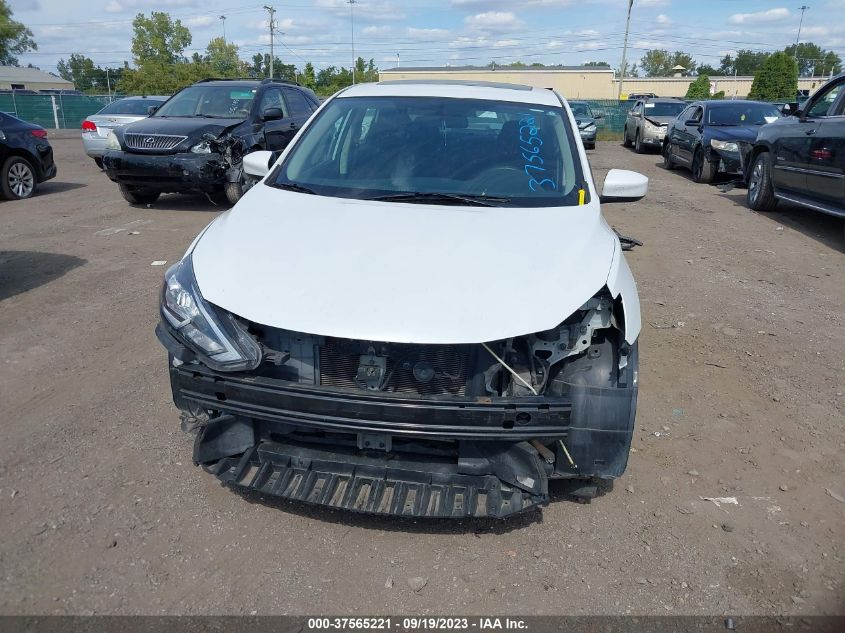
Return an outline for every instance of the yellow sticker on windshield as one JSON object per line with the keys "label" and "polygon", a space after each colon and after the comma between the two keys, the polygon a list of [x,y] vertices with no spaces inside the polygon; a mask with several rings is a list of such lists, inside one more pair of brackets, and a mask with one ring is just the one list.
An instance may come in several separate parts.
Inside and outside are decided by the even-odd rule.
{"label": "yellow sticker on windshield", "polygon": [[579,192],[579,206],[583,206],[585,203],[586,192],[584,189],[580,189]]}

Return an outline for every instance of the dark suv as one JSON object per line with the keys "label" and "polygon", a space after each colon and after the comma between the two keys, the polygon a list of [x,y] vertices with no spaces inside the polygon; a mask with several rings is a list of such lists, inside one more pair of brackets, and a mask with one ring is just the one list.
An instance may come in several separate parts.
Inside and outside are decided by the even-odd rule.
{"label": "dark suv", "polygon": [[319,99],[312,91],[297,84],[280,80],[228,80],[208,79],[184,88],[155,110],[150,117],[114,130],[109,136],[103,161],[108,177],[119,184],[123,197],[132,204],[151,204],[164,192],[222,194],[233,205],[253,183],[244,173],[241,164],[244,154],[257,150],[283,150],[299,129],[319,106]]}
{"label": "dark suv", "polygon": [[753,210],[772,211],[781,199],[810,209],[845,218],[845,72],[818,90],[794,116],[784,118],[765,126],[760,130],[748,161],[746,175],[748,182],[747,202]]}

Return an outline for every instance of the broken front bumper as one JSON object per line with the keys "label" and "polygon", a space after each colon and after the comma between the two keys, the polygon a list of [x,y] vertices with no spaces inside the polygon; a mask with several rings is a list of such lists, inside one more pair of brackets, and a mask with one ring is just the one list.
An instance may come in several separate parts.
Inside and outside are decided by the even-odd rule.
{"label": "broken front bumper", "polygon": [[176,154],[136,154],[122,151],[108,150],[103,155],[104,167],[108,176],[112,181],[129,186],[146,188],[163,192],[188,192],[199,191],[212,192],[221,188],[227,181],[228,165],[221,155],[215,153],[207,154],[182,153]]}
{"label": "broken front bumper", "polygon": [[[188,418],[201,421],[194,448],[194,460],[228,485],[307,502],[359,512],[424,517],[505,516],[549,501],[548,481],[557,478],[616,478],[625,471],[633,429],[638,387],[607,389],[575,386],[567,397],[475,398],[417,397],[298,384],[249,374],[217,373],[198,363],[171,363],[170,374],[174,401]],[[159,326],[156,333],[174,357],[190,361],[170,334]],[[636,351],[629,361],[636,364]]]}

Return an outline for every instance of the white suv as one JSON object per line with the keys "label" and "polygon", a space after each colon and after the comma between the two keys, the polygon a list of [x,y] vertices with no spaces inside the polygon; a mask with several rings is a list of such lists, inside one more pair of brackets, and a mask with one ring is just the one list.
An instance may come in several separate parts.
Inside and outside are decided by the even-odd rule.
{"label": "white suv", "polygon": [[[157,336],[168,350],[173,399],[183,413],[183,426],[197,433],[193,459],[227,484],[352,511],[411,516],[504,516],[548,501],[550,479],[572,479],[571,492],[587,499],[600,492],[600,481],[620,477],[626,466],[636,411],[640,309],[635,284],[618,238],[600,214],[600,201],[571,110],[553,91],[512,85],[424,82],[390,82],[352,86],[326,101],[274,164],[268,151],[247,155],[244,170],[264,179],[204,230],[181,260],[166,273]],[[646,194],[646,177],[614,169],[607,175],[602,200],[637,199]]]}

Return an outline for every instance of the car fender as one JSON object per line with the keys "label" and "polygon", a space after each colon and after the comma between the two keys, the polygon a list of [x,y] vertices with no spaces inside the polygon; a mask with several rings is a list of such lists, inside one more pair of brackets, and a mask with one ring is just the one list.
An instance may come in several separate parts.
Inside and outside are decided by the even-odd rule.
{"label": "car fender", "polygon": [[607,287],[615,301],[621,305],[623,317],[625,341],[632,345],[639,336],[642,323],[641,319],[640,302],[636,285],[632,272],[622,252],[621,246],[617,240],[614,249],[614,253],[607,281]]}

